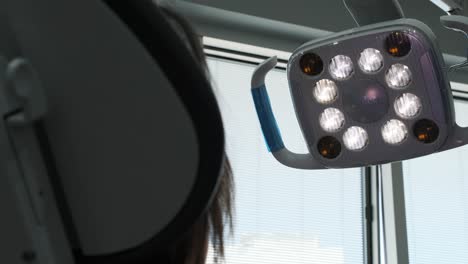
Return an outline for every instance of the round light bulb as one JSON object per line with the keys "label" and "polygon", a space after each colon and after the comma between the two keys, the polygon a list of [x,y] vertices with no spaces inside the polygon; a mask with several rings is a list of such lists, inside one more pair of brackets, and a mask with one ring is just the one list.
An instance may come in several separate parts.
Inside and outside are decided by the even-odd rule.
{"label": "round light bulb", "polygon": [[338,131],[344,126],[345,120],[344,114],[339,110],[335,108],[328,108],[324,110],[324,111],[320,116],[319,118],[319,122],[323,130],[327,132],[336,132]]}
{"label": "round light bulb", "polygon": [[402,143],[407,137],[408,136],[408,132],[407,128],[404,123],[399,120],[395,119],[393,119],[385,123],[381,130],[382,136],[385,142],[389,144],[394,145]]}
{"label": "round light bulb", "polygon": [[397,89],[401,89],[407,87],[410,83],[412,79],[412,75],[410,70],[406,65],[400,64],[394,64],[387,70],[385,78],[388,85],[392,88]]}
{"label": "round light bulb", "polygon": [[331,136],[327,136],[320,139],[317,145],[318,150],[321,156],[328,159],[334,159],[340,155],[341,151],[341,145],[339,141],[335,138]]}
{"label": "round light bulb", "polygon": [[350,77],[354,71],[352,60],[347,56],[343,55],[338,55],[334,57],[333,57],[330,63],[329,70],[332,77],[337,80],[342,80],[346,79]]}
{"label": "round light bulb", "polygon": [[383,64],[383,57],[379,50],[371,48],[365,48],[361,53],[358,62],[359,65],[362,70],[367,73],[374,73],[378,71],[382,68]]}
{"label": "round light bulb", "polygon": [[386,39],[385,44],[386,49],[389,54],[396,57],[403,57],[407,55],[411,50],[411,40],[409,36],[405,32],[397,31],[396,32],[392,32]]}
{"label": "round light bulb", "polygon": [[313,93],[315,98],[319,103],[324,104],[329,104],[335,101],[338,95],[338,89],[336,85],[333,81],[326,79],[322,79],[316,83]]}
{"label": "round light bulb", "polygon": [[418,96],[415,95],[410,93],[404,93],[404,94],[397,98],[394,104],[394,108],[398,116],[405,119],[411,119],[416,117],[420,112],[422,108],[422,104]]}
{"label": "round light bulb", "polygon": [[313,53],[307,53],[302,56],[299,62],[300,64],[301,70],[306,74],[310,76],[315,76],[320,74],[323,70],[323,62],[321,58],[317,54]]}
{"label": "round light bulb", "polygon": [[428,119],[423,119],[418,121],[417,121],[414,126],[413,132],[416,137],[417,140],[423,143],[428,144],[435,142],[438,139],[439,135],[439,128],[437,124],[433,121]]}
{"label": "round light bulb", "polygon": [[354,151],[356,151],[364,149],[367,145],[369,140],[368,135],[368,133],[362,128],[357,126],[353,126],[349,128],[348,128],[344,134],[343,137],[343,142],[347,149]]}

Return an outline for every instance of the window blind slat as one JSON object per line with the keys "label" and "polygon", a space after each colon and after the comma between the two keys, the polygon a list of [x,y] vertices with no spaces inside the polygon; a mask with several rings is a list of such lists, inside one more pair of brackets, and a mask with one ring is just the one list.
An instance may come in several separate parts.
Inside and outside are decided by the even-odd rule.
{"label": "window blind slat", "polygon": [[[291,169],[280,164],[268,152],[260,128],[250,94],[250,80],[254,66],[219,59],[209,58],[209,66],[225,123],[228,156],[233,166],[236,189],[236,212],[234,236],[230,238],[226,250],[226,263],[231,264],[259,263],[272,264],[348,263],[350,264],[363,263],[363,249],[361,169],[311,171]],[[269,90],[274,111],[286,145],[295,152],[307,152],[294,112],[284,71],[273,71],[268,76],[266,83]],[[211,256],[208,263],[213,261]]]}

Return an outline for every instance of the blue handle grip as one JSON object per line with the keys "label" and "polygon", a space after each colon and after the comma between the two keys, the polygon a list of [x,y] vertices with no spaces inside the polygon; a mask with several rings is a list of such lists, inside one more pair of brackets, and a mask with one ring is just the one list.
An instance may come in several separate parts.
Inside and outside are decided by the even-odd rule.
{"label": "blue handle grip", "polygon": [[275,118],[273,114],[269,97],[265,86],[264,84],[256,88],[251,89],[252,94],[256,110],[261,126],[262,131],[268,148],[269,152],[275,152],[284,148],[284,144],[281,135]]}

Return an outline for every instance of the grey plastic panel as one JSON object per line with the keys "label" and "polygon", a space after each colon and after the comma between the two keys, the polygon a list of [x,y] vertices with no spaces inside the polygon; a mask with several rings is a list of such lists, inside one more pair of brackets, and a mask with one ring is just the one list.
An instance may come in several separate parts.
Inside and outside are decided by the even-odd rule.
{"label": "grey plastic panel", "polygon": [[[39,148],[34,131],[33,126],[29,125],[20,126],[9,124],[10,117],[7,122],[10,136],[10,141],[14,147],[15,158],[9,163],[16,166],[19,172],[10,171],[9,176],[15,184],[18,200],[17,206],[23,210],[22,217],[17,219],[18,222],[23,222],[27,228],[28,234],[32,239],[34,247],[24,249],[25,252],[32,252],[27,254],[33,254],[39,263],[56,264],[62,263],[66,264],[73,263],[72,251],[71,245],[65,234],[64,226],[58,211],[55,197],[51,187],[50,182]],[[19,113],[15,115],[23,115],[23,113]]]}
{"label": "grey plastic panel", "polygon": [[[14,166],[14,162],[12,159],[12,154],[6,141],[0,140],[0,158],[5,162],[0,162],[0,186],[0,207],[2,211],[0,219],[0,247],[1,263],[24,264],[22,257],[26,251],[34,250],[35,246],[32,240],[28,229],[24,221],[25,217],[22,210],[23,202],[18,200],[19,184],[13,177],[9,177],[9,175],[18,175],[18,168]],[[0,139],[6,138],[3,121],[0,125]]]}
{"label": "grey plastic panel", "polygon": [[138,246],[152,237],[165,227],[183,205],[192,187],[197,167],[198,151],[194,130],[190,120],[181,103],[160,70],[139,44],[111,13],[98,1],[49,0],[47,4],[33,0],[9,0],[8,5],[8,15],[22,51],[37,70],[44,84],[49,102],[49,112],[45,124],[59,175],[62,179],[66,196],[84,253],[90,255],[113,253]]}
{"label": "grey plastic panel", "polygon": [[447,28],[450,29],[461,32],[462,33],[466,36],[468,36],[468,17],[462,16],[452,15],[454,16],[444,16],[440,17],[442,25]]}
{"label": "grey plastic panel", "polygon": [[[43,91],[26,61],[16,58],[9,62],[0,54],[0,176],[0,201],[3,212],[0,221],[0,237],[1,261],[7,263],[42,263],[53,264],[57,263],[72,264],[73,260],[70,246],[61,220],[44,166],[36,141],[31,118],[36,119],[44,113],[35,106],[42,102],[40,95]],[[4,12],[0,16],[1,26],[0,33],[5,36],[12,36],[7,23],[5,23]],[[23,100],[27,102],[22,105],[29,110],[12,113],[18,109],[18,103]],[[14,39],[6,37],[4,43],[8,43],[9,47],[14,47]],[[15,49],[6,49],[2,51],[11,52],[9,56],[15,56]],[[16,121],[14,126],[10,125],[12,118]]]}

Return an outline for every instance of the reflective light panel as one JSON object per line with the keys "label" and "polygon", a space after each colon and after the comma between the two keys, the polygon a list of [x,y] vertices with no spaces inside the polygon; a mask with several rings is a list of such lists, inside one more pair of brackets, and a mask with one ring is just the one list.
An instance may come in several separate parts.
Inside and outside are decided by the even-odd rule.
{"label": "reflective light panel", "polygon": [[[423,106],[434,106],[434,102],[448,96],[432,94],[436,91],[446,91],[437,78],[445,76],[438,73],[439,68],[435,65],[439,57],[430,57],[434,50],[429,51],[430,43],[424,43],[428,38],[424,36],[425,32],[414,30],[417,26],[410,29],[393,29],[386,31],[379,28],[370,31],[368,36],[362,33],[356,34],[356,38],[350,37],[354,32],[304,45],[293,53],[288,72],[298,119],[304,129],[304,136],[310,139],[309,145],[315,147],[312,151],[333,168],[339,164],[345,167],[391,161],[397,156],[394,151],[385,151],[385,148],[401,148],[401,155],[397,160],[416,156],[420,153],[430,153],[430,149],[422,147],[414,151],[416,144],[441,143],[441,134],[447,135],[446,127],[443,132],[434,114],[445,110],[423,109]],[[312,53],[315,61],[322,61],[324,70],[320,75],[312,76],[303,70],[295,71],[296,61],[310,60]],[[313,100],[303,95],[310,91],[313,86]],[[426,105],[426,99],[433,95],[431,103]],[[336,150],[339,142],[342,146],[340,154]],[[320,120],[315,124],[310,120]],[[369,162],[369,157],[376,158]],[[436,105],[443,106],[444,102]]]}
{"label": "reflective light panel", "polygon": [[[422,156],[468,144],[468,130],[454,124],[453,98],[447,74],[443,55],[430,28],[419,21],[412,19],[400,19],[372,25],[368,25],[308,42],[295,50],[288,62],[288,81],[297,119],[302,129],[302,134],[309,148],[310,156],[293,153],[282,144],[279,131],[271,113],[264,113],[270,105],[260,101],[257,105],[259,118],[263,121],[262,127],[271,130],[264,133],[268,138],[269,150],[282,151],[274,157],[284,165],[302,169],[339,168],[358,167],[404,160]],[[261,66],[252,79],[255,84],[266,68],[272,69],[274,58],[270,58]],[[266,98],[266,86],[252,85],[259,89],[252,89],[254,98]],[[446,18],[446,23],[453,25],[453,21]]]}

